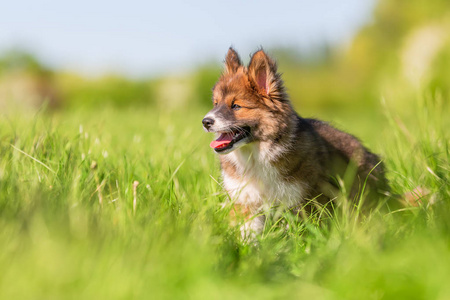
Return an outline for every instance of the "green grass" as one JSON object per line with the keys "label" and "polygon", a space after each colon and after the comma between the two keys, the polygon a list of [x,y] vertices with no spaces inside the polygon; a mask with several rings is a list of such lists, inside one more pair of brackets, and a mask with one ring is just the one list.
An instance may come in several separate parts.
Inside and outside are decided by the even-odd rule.
{"label": "green grass", "polygon": [[[401,194],[420,186],[430,191],[433,203],[390,213],[375,212],[357,219],[345,210],[322,224],[313,218],[298,223],[287,213],[281,220],[291,226],[267,226],[257,246],[241,243],[238,228],[228,225],[228,210],[220,207],[226,196],[221,188],[218,162],[208,146],[211,136],[202,131],[200,121],[206,110],[201,108],[169,112],[157,111],[154,107],[78,109],[32,113],[17,112],[0,115],[0,299],[174,299],[446,299],[450,298],[450,217],[448,106],[437,97],[417,97],[414,103],[404,108],[410,115],[391,110],[382,117],[380,112],[328,114],[344,128],[358,135],[385,158],[393,191]],[[135,198],[133,192],[133,181],[138,181]]]}

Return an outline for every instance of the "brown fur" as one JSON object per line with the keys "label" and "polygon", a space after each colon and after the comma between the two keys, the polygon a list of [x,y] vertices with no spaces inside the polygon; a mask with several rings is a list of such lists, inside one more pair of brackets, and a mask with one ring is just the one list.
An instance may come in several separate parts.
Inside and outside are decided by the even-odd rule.
{"label": "brown fur", "polygon": [[240,221],[243,220],[248,220],[251,218],[252,214],[250,210],[247,206],[239,204],[234,204],[232,209],[230,212],[230,218],[233,224]]}
{"label": "brown fur", "polygon": [[[247,126],[251,128],[252,140],[250,144],[254,144],[259,153],[265,153],[265,162],[255,160],[253,167],[257,164],[266,165],[275,169],[280,179],[274,183],[263,182],[263,176],[259,174],[252,174],[251,170],[243,171],[240,165],[225,155],[220,156],[223,173],[227,178],[238,180],[243,178],[259,180],[264,184],[300,184],[303,190],[303,199],[298,199],[296,206],[301,206],[309,199],[315,199],[324,204],[336,196],[339,186],[335,178],[348,176],[349,165],[354,164],[354,180],[347,186],[351,199],[355,197],[361,190],[367,177],[367,187],[373,195],[386,192],[389,188],[384,175],[384,168],[378,156],[368,151],[357,138],[339,130],[322,121],[302,118],[294,110],[287,95],[275,62],[262,50],[255,53],[252,57],[248,67],[243,66],[237,52],[230,48],[225,59],[225,70],[213,90],[214,109],[210,111],[238,127]],[[256,213],[261,209],[257,206],[252,208],[253,204],[239,203],[239,211]],[[240,109],[234,110],[230,107],[234,104],[240,105]],[[251,161],[247,167],[252,168]],[[238,148],[236,151],[245,151]]]}

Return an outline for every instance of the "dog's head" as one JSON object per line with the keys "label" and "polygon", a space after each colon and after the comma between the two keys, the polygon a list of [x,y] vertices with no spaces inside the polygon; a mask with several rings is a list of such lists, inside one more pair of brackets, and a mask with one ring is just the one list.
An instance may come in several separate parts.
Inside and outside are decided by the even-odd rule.
{"label": "dog's head", "polygon": [[287,98],[283,84],[274,61],[261,49],[252,55],[248,68],[243,65],[236,51],[230,48],[226,56],[224,72],[213,89],[213,109],[207,113],[202,122],[205,131],[217,133],[218,138],[209,144],[217,153],[226,154],[242,146],[255,141],[263,141],[269,139],[276,139],[285,122],[280,120],[287,111],[293,111]]}

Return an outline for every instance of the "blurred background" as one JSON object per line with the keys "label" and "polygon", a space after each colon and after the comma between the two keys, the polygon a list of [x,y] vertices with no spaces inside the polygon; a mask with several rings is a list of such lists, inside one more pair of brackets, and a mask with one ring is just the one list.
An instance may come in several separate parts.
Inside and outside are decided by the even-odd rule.
{"label": "blurred background", "polygon": [[68,3],[57,1],[34,1],[20,0],[3,4],[0,14],[0,109],[4,111],[11,106],[34,110],[44,105],[55,111],[78,108],[97,109],[106,106],[119,108],[150,106],[164,111],[195,106],[206,112],[210,106],[211,88],[221,72],[223,58],[229,46],[234,46],[247,64],[250,53],[262,46],[276,58],[293,102],[301,115],[322,117],[335,120],[345,126],[352,126],[350,119],[371,117],[375,121],[383,114],[383,103],[408,113],[408,103],[417,91],[426,91],[441,99],[447,99],[450,87],[450,7],[449,0],[366,0],[278,1],[195,1],[188,3],[184,1],[80,1]]}
{"label": "blurred background", "polygon": [[[149,299],[217,299],[450,299],[450,214],[449,113],[450,84],[450,0],[238,0],[95,1],[18,0],[1,2],[0,6],[0,299]],[[240,240],[239,226],[229,226],[228,209],[219,204],[229,199],[222,188],[217,157],[208,146],[213,136],[204,132],[200,121],[211,108],[211,89],[220,75],[225,54],[232,45],[247,64],[251,53],[262,47],[276,59],[294,106],[301,116],[325,119],[339,128],[356,135],[385,161],[393,194],[402,195],[420,187],[429,195],[416,209],[408,207],[384,215],[348,213],[346,202],[336,201],[336,218],[328,218],[325,211],[303,223],[288,212],[279,220],[276,212],[256,248]]]}

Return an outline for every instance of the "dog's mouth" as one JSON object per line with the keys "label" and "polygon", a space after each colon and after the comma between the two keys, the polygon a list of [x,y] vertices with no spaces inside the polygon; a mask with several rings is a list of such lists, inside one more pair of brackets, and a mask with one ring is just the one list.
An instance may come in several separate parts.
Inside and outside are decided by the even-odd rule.
{"label": "dog's mouth", "polygon": [[240,127],[242,128],[233,129],[233,130],[221,133],[219,137],[215,140],[210,143],[210,147],[214,149],[217,153],[225,152],[228,150],[232,149],[235,144],[247,138],[251,135],[249,127]]}

